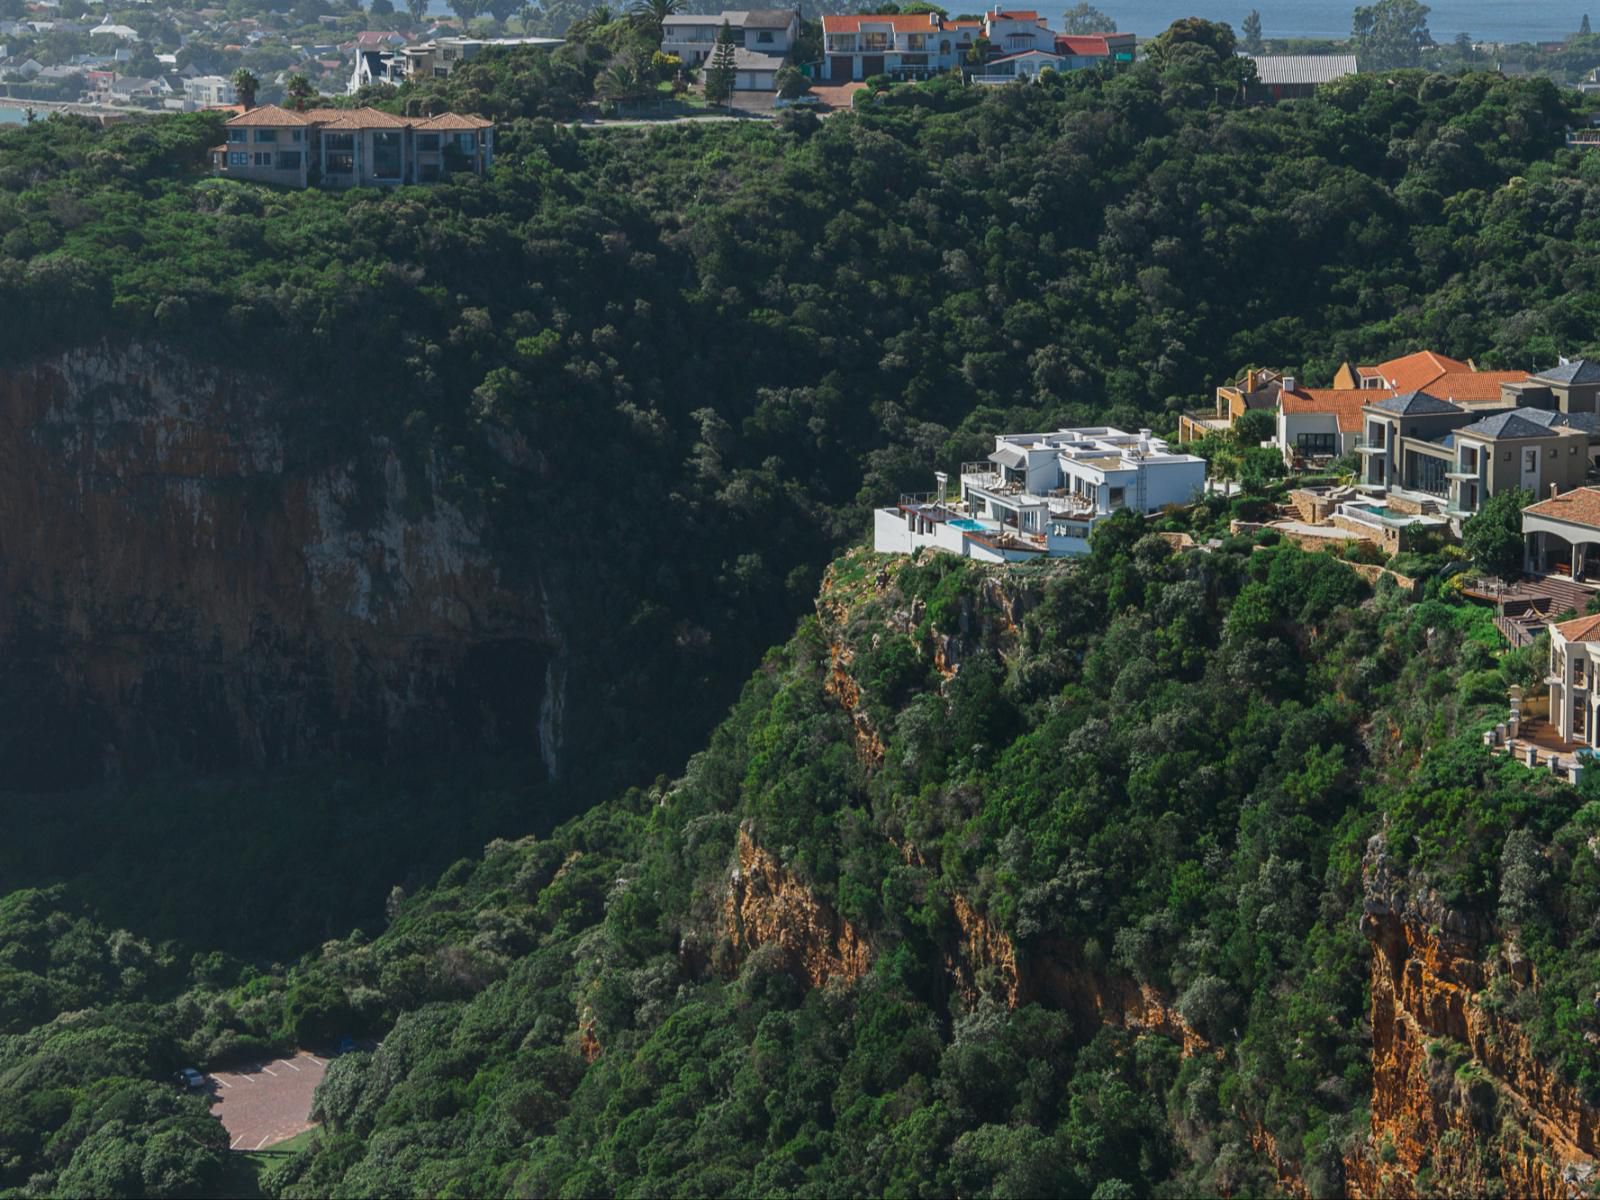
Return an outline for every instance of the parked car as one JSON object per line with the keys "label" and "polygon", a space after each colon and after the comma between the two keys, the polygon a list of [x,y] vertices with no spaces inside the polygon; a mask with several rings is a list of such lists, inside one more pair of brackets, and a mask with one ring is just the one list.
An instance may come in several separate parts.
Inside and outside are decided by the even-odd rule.
{"label": "parked car", "polygon": [[807,93],[793,98],[787,98],[779,97],[774,100],[773,105],[774,109],[782,109],[795,106],[810,107],[820,106],[821,102],[820,97]]}
{"label": "parked car", "polygon": [[206,1076],[195,1068],[184,1068],[175,1075],[175,1082],[186,1091],[203,1090],[207,1083]]}

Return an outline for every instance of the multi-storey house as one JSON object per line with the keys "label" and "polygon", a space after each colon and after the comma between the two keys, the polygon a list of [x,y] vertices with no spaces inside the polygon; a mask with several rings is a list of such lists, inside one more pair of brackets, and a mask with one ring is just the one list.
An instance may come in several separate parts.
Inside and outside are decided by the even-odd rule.
{"label": "multi-storey house", "polygon": [[880,551],[909,553],[926,545],[985,561],[1021,561],[1040,556],[1060,556],[1087,552],[1089,536],[1097,523],[1124,509],[1146,514],[1193,501],[1205,485],[1206,463],[1200,457],[1172,452],[1165,441],[1142,429],[1135,435],[1111,427],[1085,427],[1042,433],[999,435],[989,459],[961,466],[958,501],[946,497],[947,478],[940,475],[935,493],[902,496],[898,504],[875,512],[874,545]]}
{"label": "multi-storey house", "polygon": [[480,117],[451,113],[422,118],[400,117],[370,108],[293,111],[269,104],[240,114],[226,121],[227,142],[212,151],[216,171],[227,176],[300,187],[316,182],[328,187],[383,186],[433,182],[459,170],[486,175],[493,162],[493,123]]}

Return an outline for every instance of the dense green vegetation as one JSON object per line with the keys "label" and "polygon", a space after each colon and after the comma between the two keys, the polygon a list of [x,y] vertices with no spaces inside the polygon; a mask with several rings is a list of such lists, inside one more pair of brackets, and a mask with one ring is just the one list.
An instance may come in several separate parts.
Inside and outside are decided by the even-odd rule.
{"label": "dense green vegetation", "polygon": [[[1246,109],[1213,37],[1154,47],[1152,63],[1112,77],[1086,72],[993,93],[944,83],[892,90],[856,115],[784,125],[587,133],[516,118],[502,130],[494,177],[384,193],[291,192],[197,177],[204,149],[220,140],[213,118],[195,114],[102,131],[66,118],[0,134],[0,359],[13,361],[103,337],[160,339],[203,359],[236,361],[239,343],[278,337],[297,351],[276,364],[278,383],[328,400],[323,424],[303,430],[304,455],[335,454],[361,429],[443,448],[459,500],[491,515],[502,562],[538,564],[573,635],[594,653],[584,677],[629,684],[586,692],[571,722],[601,767],[587,800],[681,761],[732,697],[736,679],[808,604],[820,565],[864,526],[864,508],[976,452],[994,427],[1088,420],[1163,426],[1245,362],[1282,363],[1315,382],[1348,357],[1370,358],[1424,344],[1488,364],[1547,362],[1593,338],[1596,161],[1557,149],[1574,102],[1546,83],[1414,74],[1343,81],[1313,103]],[[471,106],[514,117],[539,111],[541,59],[510,56],[444,81]],[[601,444],[629,468],[630,488],[597,497],[581,485]],[[357,362],[364,387],[342,387]]]}
{"label": "dense green vegetation", "polygon": [[[10,992],[33,997],[0,1048],[12,1187],[39,1166],[36,1147],[61,1145],[33,1190],[59,1190],[109,1150],[54,1132],[92,1096],[175,1066],[364,1031],[384,1034],[382,1048],[338,1058],[317,1096],[326,1135],[262,1173],[268,1191],[282,1196],[525,1193],[565,1195],[765,1192],[1133,1195],[1260,1192],[1271,1184],[1248,1138],[1265,1126],[1320,1193],[1339,1189],[1345,1144],[1363,1128],[1369,1084],[1364,982],[1370,950],[1357,930],[1366,839],[1382,829],[1395,856],[1465,909],[1501,913],[1550,972],[1524,1016],[1547,1052],[1586,1034],[1593,861],[1560,849],[1591,835],[1600,806],[1543,775],[1491,763],[1474,736],[1528,663],[1499,649],[1487,613],[1436,594],[1414,603],[1384,580],[1373,591],[1336,557],[1240,540],[1184,552],[1120,519],[1100,532],[1091,559],[1012,572],[1007,587],[1027,614],[1008,630],[978,568],[943,557],[915,565],[861,556],[837,564],[826,624],[814,617],[754,675],[732,713],[678,783],[631,791],[539,840],[497,841],[414,897],[393,897],[386,930],[330,942],[286,972],[257,973],[214,955],[179,964],[133,939],[55,914],[48,893],[11,898],[6,939],[24,947]],[[862,979],[811,990],[776,946],[736,952],[722,906],[739,830],[867,938],[873,961]],[[1217,1050],[1184,1058],[1174,1040],[1099,1025],[1078,992],[1084,979],[1149,983]],[[965,991],[947,965],[963,954],[952,907],[959,896],[1016,944],[1023,1003],[1008,1008],[1005,972],[981,966]],[[881,766],[860,757],[856,726],[827,691],[834,644],[842,642],[883,753]],[[55,1108],[21,1105],[37,1073],[71,1048],[75,1073]],[[962,666],[947,682],[931,667],[939,647]],[[129,1122],[130,1137],[163,1126],[149,1113]]]}
{"label": "dense green vegetation", "polygon": [[[247,863],[268,865],[315,830],[400,890],[324,884],[242,897],[245,917],[280,906],[293,933],[252,947],[221,914],[180,912],[226,899],[166,868],[224,835],[155,845],[113,794],[11,832],[0,900],[0,1190],[28,1194],[210,1194],[228,1185],[218,1127],[164,1082],[173,1069],[369,1031],[384,1045],[337,1061],[317,1101],[329,1134],[262,1173],[275,1194],[695,1193],[1246,1194],[1271,1186],[1249,1136],[1265,1127],[1318,1191],[1335,1190],[1368,1093],[1359,861],[1372,833],[1453,901],[1518,927],[1545,985],[1517,999],[1538,1046],[1592,1091],[1595,865],[1583,848],[1599,822],[1585,794],[1489,761],[1474,735],[1537,662],[1501,652],[1491,624],[1431,580],[1419,604],[1325,556],[1237,538],[1179,553],[1132,522],[1110,524],[1086,562],[1016,574],[1030,605],[1016,635],[1001,630],[970,567],[845,562],[858,593],[841,632],[812,618],[764,661],[716,732],[741,679],[810,605],[822,564],[861,534],[867,507],[979,453],[995,428],[1083,422],[1165,426],[1246,362],[1283,365],[1318,383],[1341,362],[1429,346],[1494,366],[1546,362],[1594,343],[1600,165],[1558,149],[1575,102],[1545,83],[1412,74],[1342,81],[1313,101],[1272,109],[1238,107],[1236,79],[1206,37],[1170,40],[1141,68],[982,93],[947,84],[892,89],[852,116],[757,126],[587,133],[551,125],[551,92],[518,56],[453,76],[445,94],[505,116],[494,176],[384,193],[285,192],[199,176],[216,121],[196,115],[104,130],[62,118],[0,133],[0,354],[9,364],[101,339],[156,339],[204,361],[232,361],[242,340],[281,339],[278,383],[327,401],[295,453],[332,456],[365,432],[444,450],[456,499],[489,517],[498,561],[537,566],[586,664],[584,797],[612,797],[546,837],[496,841],[418,891],[421,865],[506,825],[525,791],[486,765],[450,784],[353,771],[347,779],[214,785],[231,806],[272,797],[282,820],[254,819]],[[808,990],[779,951],[734,952],[722,910],[740,826],[872,948],[867,975]],[[1218,1050],[1185,1058],[1168,1038],[1124,1034],[1075,1009],[1061,973],[1149,984]],[[965,991],[951,975],[957,896],[1015,943],[1026,988],[1014,1009],[992,965]],[[826,682],[833,634],[845,641],[884,758],[870,766]],[[597,445],[628,467],[626,491],[593,488]],[[183,785],[151,807],[193,812],[212,785]],[[1244,454],[1245,516],[1271,480]],[[1226,531],[1220,504],[1193,518],[1203,539]],[[962,670],[947,681],[934,664],[953,636]],[[74,829],[104,839],[67,867]]]}

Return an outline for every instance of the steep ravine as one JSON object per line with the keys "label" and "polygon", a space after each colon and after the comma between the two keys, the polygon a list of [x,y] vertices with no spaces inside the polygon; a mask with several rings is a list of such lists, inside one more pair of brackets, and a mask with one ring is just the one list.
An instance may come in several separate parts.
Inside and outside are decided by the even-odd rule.
{"label": "steep ravine", "polygon": [[135,347],[76,351],[0,376],[0,696],[12,734],[0,742],[0,770],[9,786],[55,787],[174,765],[223,770],[322,756],[516,749],[539,754],[552,774],[563,768],[567,649],[543,580],[524,565],[514,579],[486,548],[484,525],[451,497],[437,449],[405,450],[387,437],[335,428],[313,399],[278,393],[259,376],[196,368],[157,348]]}

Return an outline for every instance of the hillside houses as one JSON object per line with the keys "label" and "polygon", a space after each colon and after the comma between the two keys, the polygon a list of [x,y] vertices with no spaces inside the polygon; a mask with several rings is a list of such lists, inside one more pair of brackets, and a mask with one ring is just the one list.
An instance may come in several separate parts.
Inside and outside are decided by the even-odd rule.
{"label": "hillside houses", "polygon": [[824,60],[821,77],[829,82],[844,82],[882,76],[898,80],[921,80],[952,71],[970,71],[977,82],[998,82],[1033,76],[1043,69],[1067,70],[1134,60],[1134,35],[1109,33],[1086,37],[1066,37],[1049,29],[1047,19],[1034,10],[1008,10],[998,5],[975,18],[950,19],[937,13],[910,15],[853,14],[822,17]]}

